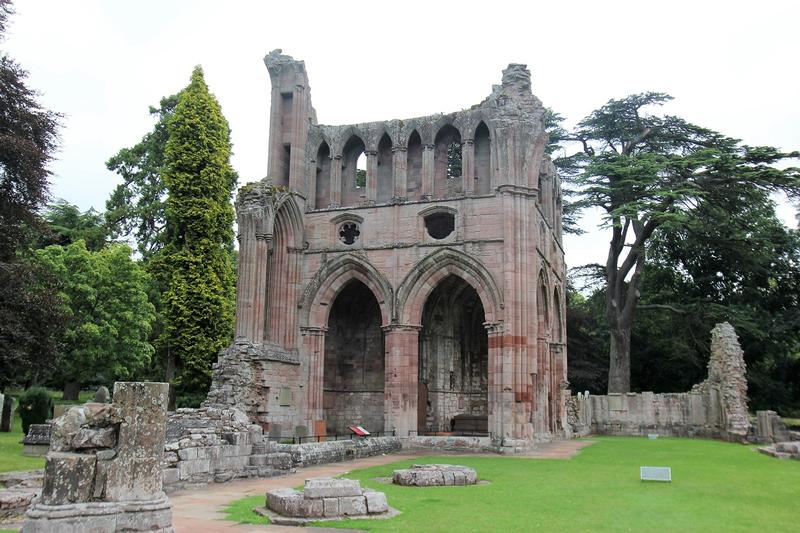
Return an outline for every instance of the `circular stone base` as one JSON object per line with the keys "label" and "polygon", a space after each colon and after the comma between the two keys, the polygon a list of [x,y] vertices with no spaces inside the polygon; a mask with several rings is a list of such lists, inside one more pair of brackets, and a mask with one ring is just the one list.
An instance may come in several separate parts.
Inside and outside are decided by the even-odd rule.
{"label": "circular stone base", "polygon": [[477,475],[475,470],[471,468],[459,465],[437,464],[419,464],[413,465],[407,469],[395,470],[393,476],[392,481],[394,484],[406,486],[455,486],[474,485],[477,481]]}

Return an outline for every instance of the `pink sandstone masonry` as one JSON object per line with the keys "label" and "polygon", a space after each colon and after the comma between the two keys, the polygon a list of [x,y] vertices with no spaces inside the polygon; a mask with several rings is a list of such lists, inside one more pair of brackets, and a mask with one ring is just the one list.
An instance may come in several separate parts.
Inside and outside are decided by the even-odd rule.
{"label": "pink sandstone masonry", "polygon": [[335,126],[317,124],[304,63],[275,50],[264,58],[272,82],[268,178],[241,187],[236,202],[240,249],[235,342],[219,356],[206,405],[239,406],[272,437],[342,434],[353,424],[402,437],[469,430],[501,443],[546,439],[566,433],[565,271],[561,224],[561,186],[545,150],[549,139],[544,129],[545,109],[531,91],[531,76],[525,65],[510,64],[484,101],[463,111],[408,119]]}

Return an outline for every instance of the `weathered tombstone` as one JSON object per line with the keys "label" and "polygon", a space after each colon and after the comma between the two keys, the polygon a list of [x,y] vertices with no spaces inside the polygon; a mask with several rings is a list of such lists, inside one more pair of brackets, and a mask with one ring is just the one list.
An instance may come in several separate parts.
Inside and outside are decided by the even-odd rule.
{"label": "weathered tombstone", "polygon": [[97,403],[110,403],[110,393],[107,387],[101,385],[96,392],[94,401]]}
{"label": "weathered tombstone", "polygon": [[0,393],[0,421],[1,419],[5,409],[4,408],[4,398],[5,398],[4,394]]}
{"label": "weathered tombstone", "polygon": [[2,415],[0,418],[0,431],[5,432],[10,432],[12,423],[13,415],[13,409],[14,401],[13,397],[6,395],[3,400]]}
{"label": "weathered tombstone", "polygon": [[672,481],[671,474],[671,467],[654,467],[642,466],[640,469],[640,477],[641,481],[651,481],[670,482]]}
{"label": "weathered tombstone", "polygon": [[88,403],[71,407],[62,417],[54,421],[50,450],[47,455],[44,482],[41,499],[28,510],[22,531],[42,533],[62,533],[66,531],[138,531],[173,532],[171,504],[162,489],[162,457],[164,449],[168,387],[166,383],[115,383],[113,404]]}

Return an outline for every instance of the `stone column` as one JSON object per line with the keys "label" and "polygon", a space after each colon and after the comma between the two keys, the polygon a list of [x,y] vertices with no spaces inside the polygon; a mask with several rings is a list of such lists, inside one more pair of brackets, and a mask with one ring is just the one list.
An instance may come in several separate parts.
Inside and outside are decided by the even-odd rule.
{"label": "stone column", "polygon": [[502,322],[484,324],[487,330],[488,338],[488,400],[489,404],[488,427],[491,436],[497,440],[512,437],[514,428],[513,358],[511,350],[505,345],[504,326]]}
{"label": "stone column", "polygon": [[417,432],[418,390],[418,338],[421,326],[393,324],[383,327],[385,352],[385,396],[384,400],[385,418],[385,431],[390,432],[394,430],[398,436],[403,437],[408,436],[409,431]]}
{"label": "stone column", "polygon": [[289,173],[289,186],[291,190],[298,191],[305,196],[305,146],[308,127],[306,117],[306,93],[305,88],[301,85],[295,85],[293,92],[293,97],[290,162]]}
{"label": "stone column", "polygon": [[263,205],[237,205],[237,216],[239,233],[238,237],[240,246],[239,255],[236,303],[236,320],[235,333],[237,338],[242,338],[254,342],[262,342],[264,333],[264,317],[266,297],[266,281],[268,265],[268,241],[272,237],[268,234],[269,214]]}
{"label": "stone column", "polygon": [[315,435],[325,434],[325,425],[323,413],[324,362],[326,327],[302,327],[301,332],[305,352],[308,356],[308,362],[309,368],[308,372],[307,395],[307,425]]}
{"label": "stone column", "polygon": [[168,383],[136,382],[117,382],[114,386],[113,400],[124,422],[120,425],[117,450],[117,460],[109,469],[106,490],[106,500],[116,501],[129,500],[150,500],[163,497],[161,463],[164,450],[168,395]]}
{"label": "stone column", "polygon": [[273,85],[271,90],[269,140],[268,169],[268,176],[274,180],[279,178],[282,170],[280,166],[280,162],[282,155],[280,152],[283,148],[281,129],[281,106],[282,98],[280,93],[280,89],[277,85]]}
{"label": "stone column", "polygon": [[464,195],[472,195],[474,192],[475,174],[474,147],[474,139],[464,139],[462,145],[462,189]]}
{"label": "stone column", "polygon": [[423,145],[422,158],[422,190],[421,194],[423,199],[429,199],[433,197],[434,187],[435,157],[435,145],[428,144]]}
{"label": "stone column", "polygon": [[393,172],[394,198],[407,198],[407,147],[395,146],[392,148],[393,158]]}
{"label": "stone column", "polygon": [[341,203],[342,183],[341,185],[342,173],[342,154],[332,156],[331,163],[330,194],[330,201],[329,203],[330,207],[339,207]]}
{"label": "stone column", "polygon": [[367,167],[366,170],[366,199],[369,204],[374,204],[377,199],[377,151],[365,151]]}

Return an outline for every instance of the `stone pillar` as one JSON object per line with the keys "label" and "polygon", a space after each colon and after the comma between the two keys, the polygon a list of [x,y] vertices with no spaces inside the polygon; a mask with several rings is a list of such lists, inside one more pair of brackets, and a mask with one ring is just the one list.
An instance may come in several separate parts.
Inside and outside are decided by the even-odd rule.
{"label": "stone pillar", "polygon": [[423,199],[429,199],[433,197],[434,187],[435,157],[435,145],[428,144],[423,145],[422,158],[422,190],[421,194]]}
{"label": "stone pillar", "polygon": [[55,421],[50,451],[47,456],[42,497],[27,512],[23,531],[57,533],[76,531],[145,531],[172,532],[170,503],[162,488],[162,461],[164,452],[169,385],[165,383],[150,383],[133,382],[115,384],[112,404],[89,403],[71,407],[66,414]]}
{"label": "stone pillar", "polygon": [[263,220],[266,214],[263,206],[254,205],[245,206],[237,206],[239,251],[238,272],[236,300],[236,322],[235,333],[237,338],[243,338],[255,342],[260,341],[255,336],[255,316],[258,300],[257,290],[260,257],[257,234],[262,232]]}
{"label": "stone pillar", "polygon": [[325,338],[327,327],[303,327],[300,332],[303,338],[304,350],[309,356],[308,363],[309,367],[307,389],[307,426],[312,430],[314,435],[325,434],[325,427],[323,405],[324,370]]}
{"label": "stone pillar", "polygon": [[513,359],[511,350],[505,345],[504,326],[502,322],[484,324],[488,334],[488,397],[489,405],[488,428],[491,436],[496,440],[512,437],[514,427]]}
{"label": "stone pillar", "polygon": [[462,175],[463,185],[462,189],[464,195],[471,195],[474,193],[475,173],[474,146],[474,139],[464,139],[462,145]]}
{"label": "stone pillar", "polygon": [[273,84],[271,91],[270,107],[268,169],[268,176],[274,179],[278,179],[282,170],[280,164],[282,155],[279,151],[283,150],[281,120],[281,96],[279,86]]}
{"label": "stone pillar", "polygon": [[342,154],[332,156],[331,163],[330,196],[330,201],[329,203],[330,207],[339,207],[341,203],[342,183],[341,185],[342,173]]}
{"label": "stone pillar", "polygon": [[393,158],[393,172],[394,198],[407,198],[407,147],[395,146],[392,148]]}
{"label": "stone pillar", "polygon": [[418,341],[421,326],[393,324],[383,327],[385,352],[385,396],[384,400],[385,418],[385,431],[390,432],[394,430],[397,436],[402,437],[408,436],[409,431],[416,432],[417,428],[418,404]]}
{"label": "stone pillar", "polygon": [[366,169],[366,199],[369,204],[374,204],[377,199],[377,151],[365,151],[367,168]]}
{"label": "stone pillar", "polygon": [[298,191],[305,196],[305,147],[308,127],[306,94],[305,88],[301,85],[295,85],[293,92],[293,104],[292,113],[290,165],[289,169],[289,186],[291,190]]}

